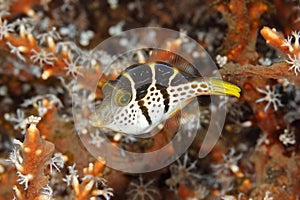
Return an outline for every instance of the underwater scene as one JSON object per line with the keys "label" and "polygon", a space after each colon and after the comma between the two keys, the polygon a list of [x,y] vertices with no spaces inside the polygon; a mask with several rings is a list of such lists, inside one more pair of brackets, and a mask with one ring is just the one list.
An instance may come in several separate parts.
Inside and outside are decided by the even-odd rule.
{"label": "underwater scene", "polygon": [[0,0],[0,200],[210,200],[300,200],[300,0],[169,0],[163,1],[115,0]]}

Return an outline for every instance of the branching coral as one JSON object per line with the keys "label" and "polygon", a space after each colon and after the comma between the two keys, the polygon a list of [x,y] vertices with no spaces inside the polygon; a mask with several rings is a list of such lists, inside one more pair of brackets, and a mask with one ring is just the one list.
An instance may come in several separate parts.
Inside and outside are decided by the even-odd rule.
{"label": "branching coral", "polygon": [[[50,174],[54,175],[53,168],[54,168],[58,171],[64,167],[65,159],[61,153],[54,153],[54,144],[41,138],[39,131],[36,126],[37,121],[32,119],[25,135],[24,143],[22,143],[18,140],[13,141],[15,146],[9,157],[9,161],[13,163],[17,170],[17,179],[18,185],[14,186],[15,196],[18,199],[42,199],[47,198],[51,199],[53,196],[53,191],[50,185],[50,178],[47,174],[47,168],[50,167]],[[106,181],[103,177],[103,171],[105,166],[105,162],[102,158],[93,163],[90,163],[88,167],[83,170],[84,176],[80,182],[79,178],[78,171],[74,169],[75,165],[69,167],[69,173],[64,180],[69,185],[71,185],[74,190],[75,195],[74,199],[84,199],[98,196],[102,196],[107,200],[109,200],[113,195],[111,188],[106,187]]]}
{"label": "branching coral", "polygon": [[71,185],[73,189],[75,194],[73,198],[77,200],[82,200],[91,198],[102,197],[106,200],[109,200],[113,195],[113,189],[111,188],[106,187],[106,180],[101,176],[103,176],[103,172],[105,165],[105,161],[102,159],[98,159],[94,164],[90,163],[88,167],[83,169],[84,177],[81,178],[82,182],[80,182],[78,172],[75,168],[75,164],[71,166],[68,167],[69,171],[69,174],[63,180],[68,184],[66,185]]}
{"label": "branching coral", "polygon": [[18,180],[17,178],[18,185],[14,186],[15,194],[18,199],[40,199],[41,195],[41,191],[43,187],[47,185],[49,181],[48,177],[45,173],[45,169],[46,169],[54,151],[54,145],[51,143],[41,138],[39,131],[36,126],[36,121],[32,121],[30,125],[26,132],[24,142],[22,143],[17,140],[14,142],[17,147],[14,148],[21,148],[18,150],[14,150],[11,154],[10,161],[13,162],[17,170]]}
{"label": "branching coral", "polygon": [[[228,29],[226,37],[223,44],[223,50],[228,59],[239,63],[243,65],[254,62],[258,56],[255,50],[255,45],[258,32],[259,25],[259,20],[262,14],[268,10],[268,5],[262,1],[252,1],[248,2],[243,0],[242,1],[236,0],[230,0],[229,3],[223,3],[217,4],[217,10],[222,13],[223,17],[226,21],[228,25]],[[234,38],[234,40],[231,39]]]}
{"label": "branching coral", "polygon": [[[300,39],[299,0],[276,0],[180,1],[171,2],[163,1],[149,3],[145,1],[131,0],[127,2],[113,1],[90,1],[68,0],[61,1],[41,0],[0,1],[0,157],[0,199],[123,199],[127,195],[128,199],[182,199],[186,200],[205,199],[237,199],[241,200],[256,199],[299,199],[299,181],[293,177],[299,177],[300,83]],[[119,154],[126,157],[126,150],[137,152],[149,152],[158,150],[168,143],[178,128],[178,115],[166,122],[168,128],[151,138],[135,138],[105,130],[105,135],[98,130],[90,128],[88,120],[83,119],[103,97],[101,86],[108,80],[114,79],[125,69],[127,61],[144,62],[149,55],[141,50],[131,56],[124,56],[116,61],[117,56],[101,50],[90,50],[107,37],[120,34],[124,30],[144,26],[166,27],[178,30],[180,36],[173,40],[167,41],[168,48],[175,51],[183,47],[190,53],[192,59],[199,59],[202,55],[189,44],[185,34],[192,36],[216,59],[220,72],[225,80],[236,84],[242,89],[241,98],[221,101],[220,105],[203,106],[200,117],[201,125],[195,123],[198,119],[196,115],[183,114],[180,123],[185,124],[185,128],[180,130],[182,140],[199,129],[195,141],[177,162],[160,170],[137,176],[107,168],[105,159],[101,158],[95,159],[83,146],[78,136],[84,135],[90,137],[89,144],[99,151],[109,139],[115,146],[122,147]],[[210,122],[210,112],[219,109],[227,113],[223,134],[213,150],[206,158],[199,160],[196,156],[206,129]],[[132,40],[125,38],[119,41],[118,47],[130,50],[135,47],[137,35]],[[150,32],[142,38],[152,41],[161,38]],[[112,62],[116,65],[105,71],[101,67]],[[89,86],[91,81],[98,82],[96,91]],[[151,162],[162,162],[159,156]],[[171,58],[158,58],[169,62]],[[80,112],[77,107],[83,108]]]}

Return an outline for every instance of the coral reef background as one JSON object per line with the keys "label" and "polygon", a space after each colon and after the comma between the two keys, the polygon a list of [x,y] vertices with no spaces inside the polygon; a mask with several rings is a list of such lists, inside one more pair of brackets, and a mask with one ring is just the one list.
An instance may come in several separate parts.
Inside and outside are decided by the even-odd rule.
{"label": "coral reef background", "polygon": [[[300,2],[296,0],[236,0],[146,1],[134,0],[130,1],[106,0],[1,0],[0,5],[0,192],[0,199],[107,199],[127,199],[140,200],[179,199],[189,200],[208,199],[247,199],[280,200],[285,199],[296,200],[300,198],[300,43]],[[86,110],[91,109],[88,105],[101,102],[102,98],[101,87],[106,80],[114,79],[123,69],[117,65],[108,72],[102,73],[100,65],[110,59],[110,55],[102,51],[92,51],[98,44],[107,38],[128,29],[151,26],[169,28],[186,34],[200,43],[215,61],[224,79],[237,85],[242,89],[241,99],[225,98],[220,105],[214,105],[216,109],[227,110],[226,122],[220,139],[212,151],[204,159],[199,159],[197,154],[203,138],[200,130],[194,142],[188,150],[177,162],[158,171],[142,174],[128,174],[107,167],[105,159],[92,157],[82,144],[78,134],[88,134],[92,145],[101,145],[103,139],[96,129],[86,129],[87,122],[83,120],[75,131],[72,110],[77,105],[87,105]],[[142,152],[153,151],[168,142],[170,136],[166,131],[150,139],[134,140],[125,136],[117,138],[107,133],[114,144],[133,151]],[[91,91],[82,86],[73,90],[77,78],[84,77],[86,70],[94,70],[96,75],[103,75],[96,91]],[[206,107],[201,115],[201,126],[204,130],[209,122],[211,107]],[[187,134],[194,129],[191,122],[182,133]],[[175,48],[184,37],[170,43]],[[189,123],[194,116],[185,116]],[[123,41],[125,46],[130,46],[129,41]]]}

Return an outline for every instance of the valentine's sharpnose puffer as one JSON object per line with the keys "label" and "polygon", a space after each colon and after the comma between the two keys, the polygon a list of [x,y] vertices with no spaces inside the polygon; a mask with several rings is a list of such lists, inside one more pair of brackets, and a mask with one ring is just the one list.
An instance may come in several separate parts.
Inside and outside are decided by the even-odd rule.
{"label": "valentine's sharpnose puffer", "polygon": [[115,131],[137,136],[149,133],[160,124],[175,114],[179,110],[188,104],[194,97],[205,95],[224,95],[240,97],[240,88],[230,83],[214,78],[192,77],[188,77],[186,73],[183,73],[175,66],[184,63],[175,61],[171,64],[159,61],[152,61],[147,63],[133,65],[129,67],[115,80],[105,83],[102,89],[104,98],[100,105],[94,111],[91,116],[91,121],[94,126],[103,128],[107,128]]}

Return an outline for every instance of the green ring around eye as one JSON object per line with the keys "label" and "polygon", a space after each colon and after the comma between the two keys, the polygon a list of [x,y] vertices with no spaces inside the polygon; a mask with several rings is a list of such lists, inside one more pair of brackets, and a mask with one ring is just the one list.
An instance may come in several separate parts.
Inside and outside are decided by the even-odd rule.
{"label": "green ring around eye", "polygon": [[131,98],[131,94],[129,92],[125,91],[121,91],[117,93],[116,96],[116,104],[120,106],[124,106],[128,105],[129,101],[130,103]]}

